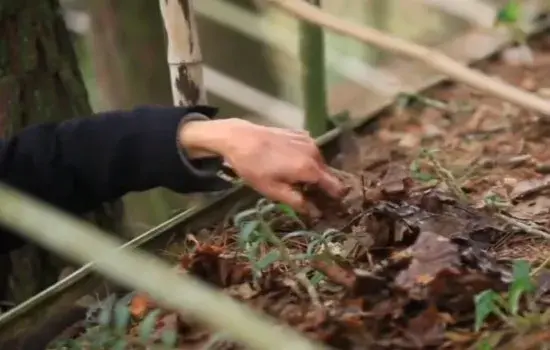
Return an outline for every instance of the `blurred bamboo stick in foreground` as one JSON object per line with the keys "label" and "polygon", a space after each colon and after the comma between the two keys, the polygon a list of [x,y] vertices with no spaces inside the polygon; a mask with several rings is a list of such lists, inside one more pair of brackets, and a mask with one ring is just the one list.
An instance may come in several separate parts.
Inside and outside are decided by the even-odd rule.
{"label": "blurred bamboo stick in foreground", "polygon": [[468,67],[437,51],[371,28],[346,21],[324,11],[303,1],[291,0],[265,0],[274,6],[301,20],[316,24],[337,33],[351,37],[368,44],[374,45],[382,49],[398,55],[415,59],[444,74],[457,81],[526,109],[541,113],[550,118],[550,102],[536,95],[515,87],[507,83],[499,81]]}
{"label": "blurred bamboo stick in foreground", "polygon": [[201,281],[188,275],[178,275],[169,264],[147,253],[119,248],[123,242],[93,226],[61,212],[48,205],[33,199],[3,184],[0,184],[0,222],[55,253],[82,264],[93,262],[92,268],[107,277],[126,287],[148,293],[161,304],[193,318],[212,329],[222,331],[232,339],[252,349],[271,350],[289,349],[300,350],[327,349],[321,345],[316,345],[285,326],[280,325],[269,318],[233,300],[228,296],[210,287]]}

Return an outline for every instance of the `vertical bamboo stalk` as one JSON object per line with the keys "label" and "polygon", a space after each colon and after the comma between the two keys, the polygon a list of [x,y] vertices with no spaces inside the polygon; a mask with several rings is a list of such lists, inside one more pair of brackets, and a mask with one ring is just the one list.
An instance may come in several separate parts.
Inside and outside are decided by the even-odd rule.
{"label": "vertical bamboo stalk", "polygon": [[[369,6],[370,8],[371,20],[374,27],[378,30],[385,32],[388,30],[391,13],[392,4],[391,0],[370,0]],[[370,45],[372,52],[372,63],[376,65],[381,63],[386,57],[387,59],[387,54],[382,50],[374,46]]]}
{"label": "vertical bamboo stalk", "polygon": [[202,66],[202,57],[194,13],[193,0],[159,0],[161,12],[167,37],[167,61],[169,66],[170,72],[172,92],[174,104],[180,106],[192,106],[206,103],[206,94],[203,82]]}
{"label": "vertical bamboo stalk", "polygon": [[[206,104],[206,90],[203,82],[202,55],[194,9],[193,0],[159,0],[161,13],[166,34],[167,56],[167,62],[169,67],[173,102],[177,106],[187,107]],[[198,204],[210,196],[208,194],[186,195],[188,201],[185,205]]]}
{"label": "vertical bamboo stalk", "polygon": [[[300,54],[302,74],[302,88],[304,96],[305,127],[314,137],[319,136],[326,132],[328,128],[328,118],[327,113],[326,90],[325,63],[324,54],[324,36],[323,29],[317,25],[302,21],[300,24]],[[321,6],[321,0],[301,0],[317,6]]]}

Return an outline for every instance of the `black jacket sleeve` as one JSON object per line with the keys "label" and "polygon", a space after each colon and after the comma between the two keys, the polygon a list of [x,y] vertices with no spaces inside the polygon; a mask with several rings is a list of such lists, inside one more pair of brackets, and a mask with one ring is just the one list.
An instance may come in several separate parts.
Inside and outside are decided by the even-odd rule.
{"label": "black jacket sleeve", "polygon": [[[211,118],[216,112],[215,108],[205,107],[184,108],[180,107],[142,107],[129,111],[115,111],[58,123],[43,123],[26,128],[10,139],[0,142],[0,180],[14,187],[70,213],[81,214],[90,211],[104,202],[112,201],[130,192],[147,190],[157,187],[164,187],[181,193],[222,190],[230,185],[219,179],[215,175],[221,164],[221,160],[217,158],[194,160],[186,159],[185,152],[177,148],[177,127],[190,119],[185,117],[196,112]],[[4,240],[0,252],[14,248]]]}

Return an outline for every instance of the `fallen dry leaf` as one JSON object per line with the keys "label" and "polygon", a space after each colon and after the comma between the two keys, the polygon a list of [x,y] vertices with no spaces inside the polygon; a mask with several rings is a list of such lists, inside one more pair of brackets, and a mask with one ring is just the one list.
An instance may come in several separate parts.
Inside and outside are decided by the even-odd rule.
{"label": "fallen dry leaf", "polygon": [[133,317],[137,319],[142,319],[146,314],[150,310],[156,306],[156,304],[147,294],[143,293],[138,293],[131,299],[130,306],[130,312]]}

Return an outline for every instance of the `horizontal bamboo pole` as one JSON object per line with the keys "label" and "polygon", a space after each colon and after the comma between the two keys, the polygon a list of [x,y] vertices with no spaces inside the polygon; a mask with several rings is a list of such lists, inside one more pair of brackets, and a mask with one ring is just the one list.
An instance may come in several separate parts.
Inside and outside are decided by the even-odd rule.
{"label": "horizontal bamboo pole", "polygon": [[395,54],[415,59],[444,74],[455,80],[470,86],[490,95],[497,97],[523,108],[541,113],[546,117],[550,117],[550,102],[534,94],[529,93],[504,82],[497,80],[470,68],[437,51],[391,35],[383,33],[371,28],[346,21],[319,9],[303,1],[289,0],[266,0],[274,6],[302,20],[320,25],[337,33],[352,37],[365,43],[373,45]]}
{"label": "horizontal bamboo pole", "polygon": [[48,205],[26,196],[6,185],[0,184],[0,222],[55,253],[79,263],[93,262],[92,268],[107,277],[126,287],[148,293],[163,305],[194,318],[205,325],[228,334],[229,337],[251,349],[272,350],[288,349],[303,350],[327,349],[321,345],[316,345],[290,329],[232,299],[201,281],[188,275],[178,275],[169,264],[149,254],[136,250],[132,251],[119,249],[123,242],[93,226],[61,212]]}

